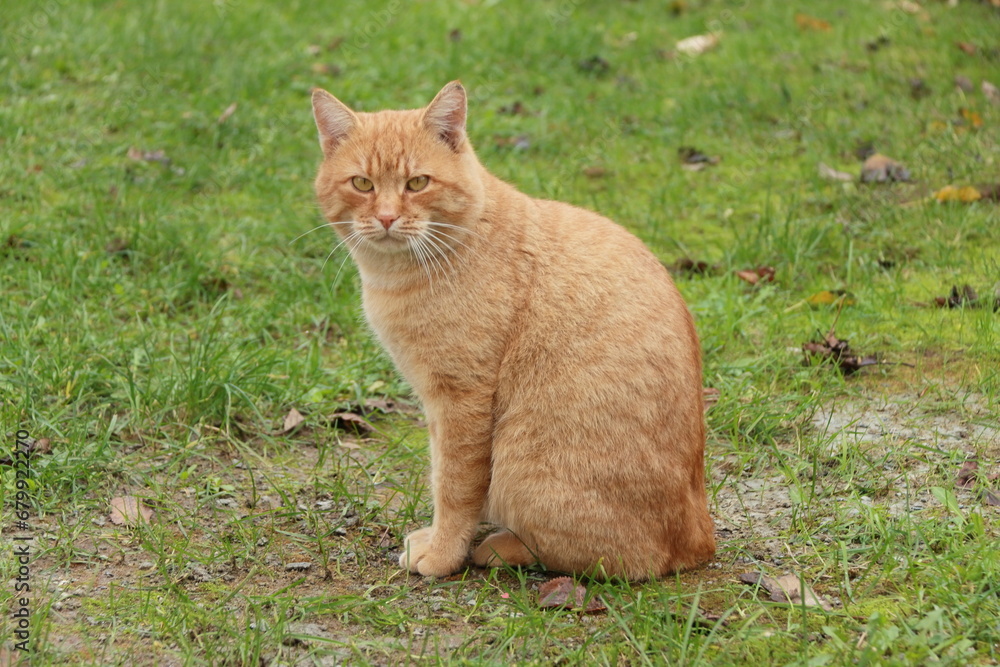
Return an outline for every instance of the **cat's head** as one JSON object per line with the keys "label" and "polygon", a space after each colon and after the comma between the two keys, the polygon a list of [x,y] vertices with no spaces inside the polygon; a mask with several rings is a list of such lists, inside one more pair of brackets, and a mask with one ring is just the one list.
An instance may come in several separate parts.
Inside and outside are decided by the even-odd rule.
{"label": "cat's head", "polygon": [[447,84],[425,109],[368,113],[355,112],[325,91],[316,89],[311,98],[324,159],[314,185],[325,216],[357,258],[373,255],[392,257],[394,262],[425,263],[455,250],[483,210],[483,185],[481,169],[466,135],[467,93],[458,81]]}

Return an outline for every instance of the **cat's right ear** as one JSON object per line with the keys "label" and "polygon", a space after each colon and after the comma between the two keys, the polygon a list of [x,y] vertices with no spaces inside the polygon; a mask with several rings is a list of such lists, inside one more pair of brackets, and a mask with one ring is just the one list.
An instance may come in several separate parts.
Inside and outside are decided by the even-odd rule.
{"label": "cat's right ear", "polygon": [[358,122],[357,116],[345,105],[332,95],[324,90],[318,88],[313,90],[312,97],[312,103],[315,121],[319,132],[320,145],[325,155],[330,155],[345,138]]}

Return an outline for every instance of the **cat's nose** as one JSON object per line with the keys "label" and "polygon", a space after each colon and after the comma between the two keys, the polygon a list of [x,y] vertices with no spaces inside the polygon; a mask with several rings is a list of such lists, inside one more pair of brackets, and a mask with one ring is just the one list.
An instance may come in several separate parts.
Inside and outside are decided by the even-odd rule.
{"label": "cat's nose", "polygon": [[375,216],[381,223],[384,228],[388,231],[391,226],[398,218],[397,214],[391,213],[380,213]]}

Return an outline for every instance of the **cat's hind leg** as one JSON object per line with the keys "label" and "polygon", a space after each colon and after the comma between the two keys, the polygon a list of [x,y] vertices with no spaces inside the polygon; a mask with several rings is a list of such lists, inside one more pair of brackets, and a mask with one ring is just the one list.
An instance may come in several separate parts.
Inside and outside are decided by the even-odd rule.
{"label": "cat's hind leg", "polygon": [[479,567],[529,566],[538,562],[536,556],[528,546],[516,535],[505,528],[489,535],[475,550],[473,554],[473,562]]}

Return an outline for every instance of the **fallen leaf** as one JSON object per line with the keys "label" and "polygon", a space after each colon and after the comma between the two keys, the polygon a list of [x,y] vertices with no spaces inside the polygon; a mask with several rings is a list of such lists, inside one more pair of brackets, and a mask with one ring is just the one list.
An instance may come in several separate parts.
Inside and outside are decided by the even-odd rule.
{"label": "fallen leaf", "polygon": [[457,28],[450,30],[448,36],[450,41],[454,43],[458,43],[458,42],[462,41],[463,35],[461,30]]}
{"label": "fallen leaf", "polygon": [[[237,108],[237,103],[233,102],[221,113],[217,120],[217,124],[223,124],[236,112]],[[316,47],[317,49],[320,47]]]}
{"label": "fallen leaf", "polygon": [[811,357],[818,358],[821,363],[833,362],[846,376],[852,374],[864,367],[881,363],[876,355],[863,356],[852,354],[847,340],[838,339],[832,330],[820,341],[811,341],[803,344],[802,348],[808,364]]}
{"label": "fallen leaf", "polygon": [[330,415],[329,420],[331,426],[336,429],[354,433],[360,435],[379,431],[376,428],[361,416],[357,414],[349,412],[339,412]]}
{"label": "fallen leaf", "polygon": [[583,169],[583,174],[589,178],[599,178],[603,177],[607,174],[607,170],[603,167],[597,166],[590,166]]}
{"label": "fallen leaf", "polygon": [[283,425],[281,431],[277,434],[282,435],[290,433],[305,421],[304,417],[298,410],[293,407],[285,416],[283,420]]}
{"label": "fallen leaf", "polygon": [[800,30],[826,31],[830,31],[832,27],[830,23],[827,21],[813,17],[803,13],[797,13],[795,16],[795,22]]}
{"label": "fallen leaf", "polygon": [[985,495],[985,501],[987,505],[994,506],[1000,506],[1000,495],[992,491],[988,491]]}
{"label": "fallen leaf", "polygon": [[994,105],[1000,105],[1000,88],[985,80],[981,84],[981,89],[984,96]]}
{"label": "fallen leaf", "polygon": [[578,68],[583,71],[592,72],[598,74],[605,74],[610,70],[611,66],[607,60],[597,54],[577,63]]}
{"label": "fallen leaf", "polygon": [[955,85],[964,92],[971,93],[974,89],[973,83],[968,77],[961,75],[956,75],[954,79]]}
{"label": "fallen leaf", "polygon": [[940,203],[952,202],[969,203],[977,201],[981,199],[983,195],[978,189],[972,186],[959,186],[948,185],[935,192],[933,196]]}
{"label": "fallen leaf", "polygon": [[910,88],[910,94],[913,99],[920,100],[930,95],[933,92],[922,78],[912,78],[908,81]]}
{"label": "fallen leaf", "polygon": [[978,293],[970,285],[966,284],[960,288],[953,285],[949,294],[947,297],[935,297],[935,303],[940,307],[945,307],[953,309],[967,307],[972,308],[980,306]]}
{"label": "fallen leaf", "polygon": [[320,45],[308,45],[306,50],[309,55],[314,57],[318,56],[322,53],[323,49]]}
{"label": "fallen leaf", "polygon": [[960,42],[956,42],[956,46],[965,53],[969,55],[973,55],[977,52],[977,47],[971,43],[959,41]]}
{"label": "fallen leaf", "polygon": [[811,296],[805,300],[811,305],[816,306],[823,305],[842,304],[846,306],[855,304],[855,300],[851,297],[849,293],[843,290],[823,290]]}
{"label": "fallen leaf", "polygon": [[862,167],[861,182],[902,182],[910,180],[910,172],[900,163],[879,153],[874,153],[867,158]]}
{"label": "fallen leaf", "polygon": [[311,65],[311,70],[314,74],[334,76],[338,76],[341,72],[340,67],[336,65],[320,62],[316,62]]}
{"label": "fallen leaf", "polygon": [[[19,439],[18,442],[24,444],[18,447],[16,451],[27,453],[30,458],[36,455],[47,454],[51,453],[50,439],[46,438],[36,439],[29,437],[26,439]],[[0,460],[0,465],[13,465],[14,461],[12,450],[5,449]]]}
{"label": "fallen leaf", "polygon": [[820,178],[847,182],[855,180],[852,174],[834,169],[821,162],[818,165],[818,171]]}
{"label": "fallen leaf", "polygon": [[583,585],[575,583],[570,577],[558,577],[540,585],[538,591],[538,606],[543,609],[564,608],[574,609],[586,613],[593,613],[603,611],[607,608],[597,596],[592,597],[589,602],[586,602],[586,589]]}
{"label": "fallen leaf", "polygon": [[163,150],[157,150],[149,151],[138,149],[134,147],[130,147],[127,152],[127,158],[137,161],[158,162],[165,165],[171,162]]}
{"label": "fallen leaf", "polygon": [[719,34],[715,33],[710,33],[687,37],[677,42],[675,46],[676,51],[685,55],[692,57],[700,55],[717,46],[719,42]]}
{"label": "fallen leaf", "polygon": [[708,166],[712,166],[718,164],[721,160],[721,156],[709,156],[694,147],[688,146],[683,146],[678,149],[678,154],[682,162],[682,166],[686,169],[693,171],[698,171]]}
{"label": "fallen leaf", "polygon": [[970,458],[964,462],[957,476],[956,482],[956,486],[968,489],[973,487],[976,480],[979,467],[977,458]]}
{"label": "fallen leaf", "polygon": [[714,406],[718,401],[720,396],[720,392],[717,388],[707,387],[703,387],[703,403],[704,411],[706,412]]}
{"label": "fallen leaf", "polygon": [[764,282],[773,282],[775,278],[775,269],[771,267],[762,266],[757,268],[736,271],[735,274],[740,279],[753,285]]}
{"label": "fallen leaf", "polygon": [[891,44],[891,40],[885,35],[881,35],[873,41],[866,42],[865,46],[868,51],[875,52]]}
{"label": "fallen leaf", "polygon": [[959,111],[961,118],[961,123],[969,125],[974,129],[980,129],[983,125],[983,121],[980,115],[975,111],[965,108],[960,108]]}
{"label": "fallen leaf", "polygon": [[705,275],[715,271],[717,267],[710,265],[707,261],[695,260],[688,257],[684,257],[677,260],[672,264],[666,267],[670,273],[677,275]]}
{"label": "fallen leaf", "polygon": [[740,581],[752,585],[758,585],[769,593],[771,601],[783,604],[790,604],[808,607],[818,607],[828,611],[832,610],[832,604],[816,595],[809,587],[804,585],[798,575],[789,574],[776,578],[769,577],[756,572],[740,574]]}
{"label": "fallen leaf", "polygon": [[527,113],[525,108],[521,101],[516,101],[510,105],[501,106],[498,111],[502,114],[511,115],[526,115]]}
{"label": "fallen leaf", "polygon": [[142,504],[141,500],[133,496],[114,497],[110,502],[111,511],[109,517],[111,522],[116,525],[125,525],[134,526],[140,523],[148,523],[153,515],[153,511]]}

